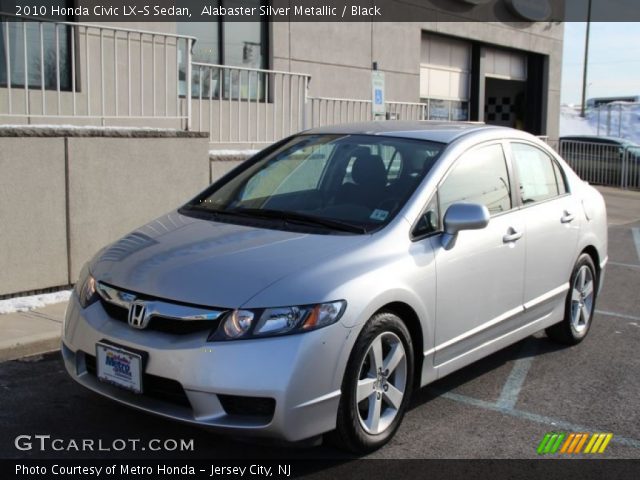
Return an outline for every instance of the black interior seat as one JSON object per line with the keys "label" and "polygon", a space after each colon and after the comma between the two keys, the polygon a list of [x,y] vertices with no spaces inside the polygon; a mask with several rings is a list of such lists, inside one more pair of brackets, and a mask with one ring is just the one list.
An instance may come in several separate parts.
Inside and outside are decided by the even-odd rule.
{"label": "black interior seat", "polygon": [[387,182],[387,172],[383,161],[380,155],[371,154],[367,149],[363,149],[356,152],[351,173],[352,181],[346,183],[341,186],[335,198],[335,204],[350,204],[362,206],[372,209],[377,205],[379,201]]}

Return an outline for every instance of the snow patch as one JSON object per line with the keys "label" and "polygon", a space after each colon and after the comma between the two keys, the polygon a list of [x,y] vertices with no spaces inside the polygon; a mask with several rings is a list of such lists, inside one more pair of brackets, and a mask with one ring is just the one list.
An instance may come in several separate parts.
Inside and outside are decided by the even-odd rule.
{"label": "snow patch", "polygon": [[581,117],[579,108],[572,107],[565,105],[561,106],[560,127],[560,136],[585,135],[597,135],[597,127],[591,124],[588,119]]}
{"label": "snow patch", "polygon": [[165,132],[169,131],[174,132],[180,131],[177,129],[150,127],[112,126],[80,125],[62,124],[9,124],[7,125],[1,125],[0,128],[4,130],[46,130],[53,129],[76,130],[95,130],[118,131],[142,131]]}
{"label": "snow patch", "polygon": [[44,307],[47,305],[65,302],[69,300],[72,290],[64,290],[64,291],[28,296],[12,298],[4,300],[0,300],[0,314],[5,314],[28,311]]}
{"label": "snow patch", "polygon": [[209,156],[212,157],[249,157],[254,155],[260,151],[256,149],[234,150],[226,149],[221,149],[217,150],[209,150]]}
{"label": "snow patch", "polygon": [[560,136],[583,135],[593,135],[619,137],[640,144],[640,103],[631,103],[618,102],[596,109],[587,110],[585,118],[580,116],[580,108],[562,104],[560,119]]}

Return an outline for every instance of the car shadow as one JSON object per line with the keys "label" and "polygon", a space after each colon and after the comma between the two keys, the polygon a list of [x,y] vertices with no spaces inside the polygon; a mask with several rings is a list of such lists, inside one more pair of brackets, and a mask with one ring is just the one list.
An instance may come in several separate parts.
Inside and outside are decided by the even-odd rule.
{"label": "car shadow", "polygon": [[436,398],[453,391],[512,362],[525,358],[537,357],[569,348],[551,341],[544,334],[540,333],[526,338],[497,352],[477,361],[422,388],[414,391],[409,409],[415,409]]}

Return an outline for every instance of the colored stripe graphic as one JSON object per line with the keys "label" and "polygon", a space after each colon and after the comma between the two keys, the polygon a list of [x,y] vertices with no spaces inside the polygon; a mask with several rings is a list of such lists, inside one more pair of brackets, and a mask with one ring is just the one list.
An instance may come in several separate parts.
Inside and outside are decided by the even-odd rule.
{"label": "colored stripe graphic", "polygon": [[555,433],[551,435],[551,437],[547,443],[546,448],[545,446],[544,454],[547,454],[551,453],[551,450],[554,445],[558,435],[559,434]]}
{"label": "colored stripe graphic", "polygon": [[561,444],[563,439],[565,438],[566,434],[562,433],[560,433],[555,443],[551,449],[549,453],[554,454],[556,453],[559,448]]}
{"label": "colored stripe graphic", "polygon": [[555,454],[561,446],[562,442],[567,435],[564,433],[555,433],[551,432],[551,433],[546,434],[540,443],[537,449],[537,454]]}
{"label": "colored stripe graphic", "polygon": [[585,453],[591,453],[591,450],[596,440],[599,435],[597,434],[593,434],[587,445],[586,450],[585,448]]}
{"label": "colored stripe graphic", "polygon": [[[604,452],[613,437],[613,433],[568,433],[548,432],[543,438],[537,448],[538,455],[554,454],[558,453],[563,454],[578,454],[582,453],[589,454],[600,454]],[[582,450],[586,443],[586,449]]]}
{"label": "colored stripe graphic", "polygon": [[563,454],[566,453],[570,445],[574,439],[576,434],[572,433],[571,433],[566,440],[560,452],[561,453]]}
{"label": "colored stripe graphic", "polygon": [[613,434],[611,433],[607,433],[605,439],[603,442],[598,453],[604,453],[609,443],[613,437]]}
{"label": "colored stripe graphic", "polygon": [[585,453],[597,454],[604,453],[607,447],[613,436],[613,434],[609,433],[595,433],[592,437],[587,446]]}
{"label": "colored stripe graphic", "polygon": [[578,454],[582,449],[582,448],[586,441],[589,436],[586,432],[585,434],[582,434],[582,438],[576,447],[575,453]]}
{"label": "colored stripe graphic", "polygon": [[537,453],[540,454],[538,455],[543,454],[545,448],[552,434],[551,433],[547,433],[543,438],[539,445],[537,449]]}
{"label": "colored stripe graphic", "polygon": [[584,434],[576,434],[572,443],[567,453],[571,454],[576,453],[576,449]]}

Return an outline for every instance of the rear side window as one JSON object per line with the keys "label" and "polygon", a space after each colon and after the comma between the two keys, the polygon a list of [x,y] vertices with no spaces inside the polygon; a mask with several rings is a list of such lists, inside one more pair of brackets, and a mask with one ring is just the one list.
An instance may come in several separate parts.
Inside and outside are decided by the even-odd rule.
{"label": "rear side window", "polygon": [[512,147],[514,166],[516,170],[519,181],[519,193],[521,201],[525,205],[550,199],[566,192],[563,178],[560,171],[550,156],[541,150],[531,145],[519,143],[513,143]]}
{"label": "rear side window", "polygon": [[509,177],[502,145],[495,144],[468,151],[459,158],[450,174],[446,178],[439,188],[439,199],[443,215],[450,205],[457,202],[467,202],[484,204],[492,215],[501,213],[512,209]]}

